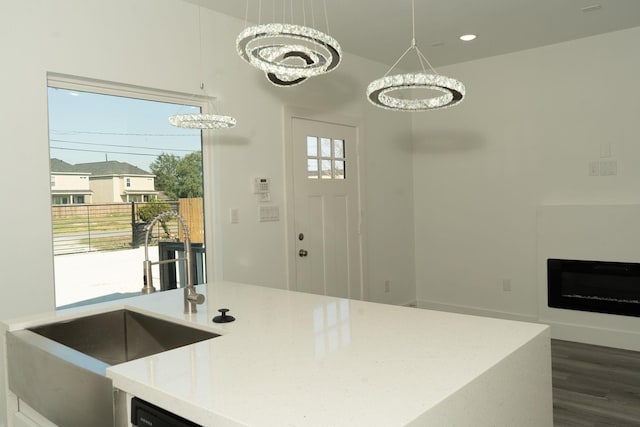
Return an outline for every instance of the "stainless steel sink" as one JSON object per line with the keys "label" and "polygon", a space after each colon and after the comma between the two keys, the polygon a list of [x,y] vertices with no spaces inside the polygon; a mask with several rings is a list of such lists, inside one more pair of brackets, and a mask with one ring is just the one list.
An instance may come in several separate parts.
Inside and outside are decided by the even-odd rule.
{"label": "stainless steel sink", "polygon": [[152,317],[128,310],[119,310],[36,327],[29,330],[101,361],[109,365],[113,365],[136,359],[197,342],[217,337],[217,334]]}
{"label": "stainless steel sink", "polygon": [[7,374],[10,390],[21,399],[55,424],[67,427],[84,426],[127,426],[125,394],[113,389],[112,382],[105,374],[109,366],[133,360],[219,336],[211,332],[186,326],[127,310],[118,310],[7,333]]}

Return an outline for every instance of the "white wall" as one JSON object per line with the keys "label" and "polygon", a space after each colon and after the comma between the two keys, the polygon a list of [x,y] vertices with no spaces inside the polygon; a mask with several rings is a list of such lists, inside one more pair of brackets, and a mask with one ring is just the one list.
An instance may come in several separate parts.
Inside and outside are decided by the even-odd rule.
{"label": "white wall", "polygon": [[[618,32],[452,66],[438,71],[461,80],[467,86],[467,100],[453,109],[414,117],[414,183],[417,298],[421,305],[531,319],[538,318],[536,246],[536,210],[538,206],[560,204],[624,204],[640,202],[640,148],[637,123],[640,106],[640,56],[636,54],[640,28]],[[616,159],[619,168],[617,176],[589,176],[589,162]],[[611,158],[600,159],[601,144],[611,144]],[[509,279],[513,291],[503,292],[503,282]]]}
{"label": "white wall", "polygon": [[[237,117],[238,127],[215,136],[214,163],[215,208],[221,213],[218,227],[212,225],[217,219],[210,210],[206,219],[209,230],[216,230],[222,249],[215,254],[221,265],[220,277],[274,287],[286,286],[285,222],[257,223],[256,204],[249,187],[253,176],[269,176],[273,182],[272,201],[284,210],[283,107],[290,106],[352,117],[363,123],[366,211],[370,214],[367,222],[369,298],[378,302],[403,303],[415,300],[412,224],[412,187],[409,116],[381,112],[367,103],[364,94],[366,84],[384,73],[388,67],[347,54],[341,66],[329,75],[317,77],[296,88],[281,89],[271,86],[260,72],[243,62],[235,53],[235,39],[244,22],[202,9],[203,73],[202,79],[198,47],[197,6],[178,0],[24,0],[4,3],[0,21],[0,48],[4,61],[0,90],[1,143],[4,149],[0,183],[11,177],[21,177],[18,185],[3,188],[3,207],[0,212],[4,243],[0,253],[1,281],[0,318],[9,318],[54,309],[47,112],[47,71],[166,90],[200,94],[199,83],[204,80],[208,93],[217,97],[218,112]],[[239,208],[242,223],[232,226],[225,222],[229,208]],[[384,279],[393,280],[392,292],[383,293]]]}

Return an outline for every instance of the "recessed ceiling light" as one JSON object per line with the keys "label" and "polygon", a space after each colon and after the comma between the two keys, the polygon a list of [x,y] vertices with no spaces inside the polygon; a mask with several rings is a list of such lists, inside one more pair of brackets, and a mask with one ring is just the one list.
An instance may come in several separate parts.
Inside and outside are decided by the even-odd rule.
{"label": "recessed ceiling light", "polygon": [[471,41],[475,39],[476,39],[477,36],[474,34],[467,34],[459,37],[460,40],[465,41]]}

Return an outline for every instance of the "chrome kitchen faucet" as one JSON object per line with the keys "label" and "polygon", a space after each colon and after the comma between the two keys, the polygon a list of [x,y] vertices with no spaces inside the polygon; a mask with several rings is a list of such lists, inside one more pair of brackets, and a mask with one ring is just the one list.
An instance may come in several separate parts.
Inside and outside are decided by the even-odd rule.
{"label": "chrome kitchen faucet", "polygon": [[[186,269],[186,283],[184,287],[184,313],[189,314],[197,312],[196,305],[204,302],[205,298],[203,294],[198,294],[192,281],[192,264],[191,266],[192,254],[189,232],[183,217],[174,211],[170,210],[161,213],[151,220],[146,230],[144,245],[145,249],[145,259],[143,265],[143,280],[144,284],[141,293],[148,294],[155,292],[156,290],[152,282],[152,266],[161,264],[176,263],[184,260]],[[184,233],[184,257],[154,262],[149,260],[148,245],[151,232],[155,224],[159,221],[166,218],[174,218],[174,216],[177,220]]]}

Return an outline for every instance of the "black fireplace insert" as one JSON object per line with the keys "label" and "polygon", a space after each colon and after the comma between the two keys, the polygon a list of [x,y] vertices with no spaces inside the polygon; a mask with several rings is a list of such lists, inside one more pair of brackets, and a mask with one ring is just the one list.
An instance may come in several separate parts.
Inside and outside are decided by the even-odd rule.
{"label": "black fireplace insert", "polygon": [[640,264],[634,263],[554,259],[547,259],[548,283],[548,307],[604,313],[640,317]]}

